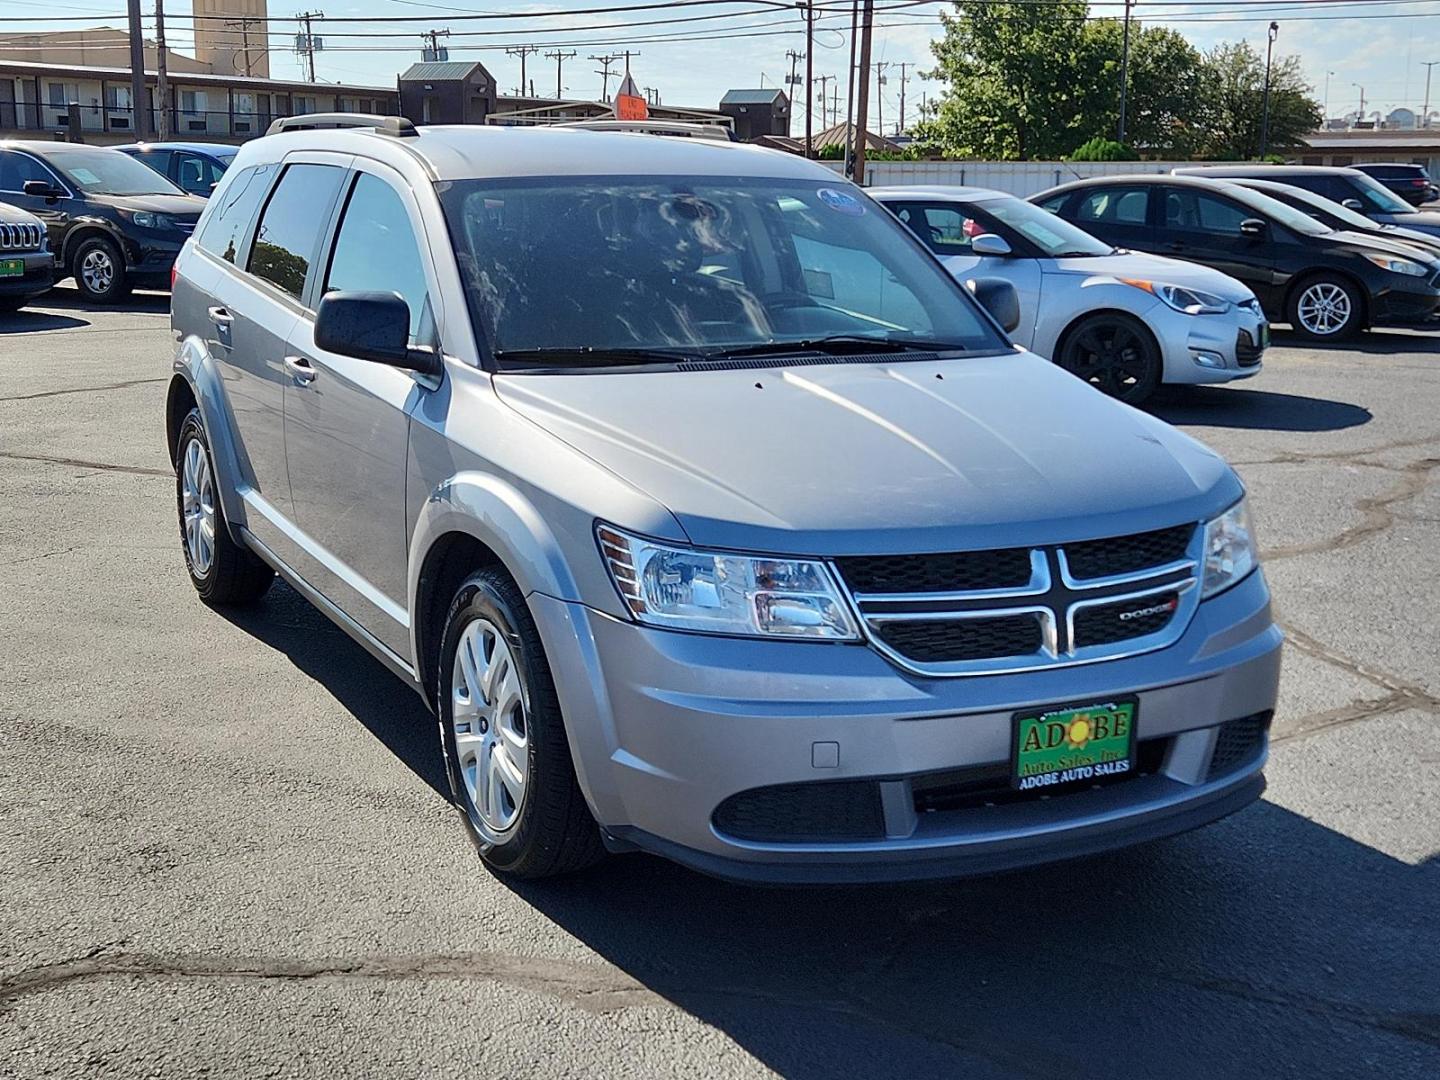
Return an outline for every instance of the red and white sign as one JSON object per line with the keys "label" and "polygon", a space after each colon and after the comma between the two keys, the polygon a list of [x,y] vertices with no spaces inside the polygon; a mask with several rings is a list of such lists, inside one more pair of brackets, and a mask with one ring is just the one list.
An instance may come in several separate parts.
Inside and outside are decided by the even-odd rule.
{"label": "red and white sign", "polygon": [[631,75],[627,73],[619,87],[614,102],[614,114],[618,120],[648,120],[648,105],[646,99],[640,92]]}

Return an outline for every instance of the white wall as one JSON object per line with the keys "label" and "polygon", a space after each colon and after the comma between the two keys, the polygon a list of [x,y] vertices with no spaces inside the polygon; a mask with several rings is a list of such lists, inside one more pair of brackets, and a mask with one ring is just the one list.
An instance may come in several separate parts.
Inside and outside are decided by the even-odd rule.
{"label": "white wall", "polygon": [[993,189],[1024,197],[1072,180],[1100,176],[1167,173],[1173,168],[1201,163],[1184,161],[1082,162],[1071,163],[1055,161],[995,162],[981,161],[866,161],[866,186],[895,185],[965,185]]}

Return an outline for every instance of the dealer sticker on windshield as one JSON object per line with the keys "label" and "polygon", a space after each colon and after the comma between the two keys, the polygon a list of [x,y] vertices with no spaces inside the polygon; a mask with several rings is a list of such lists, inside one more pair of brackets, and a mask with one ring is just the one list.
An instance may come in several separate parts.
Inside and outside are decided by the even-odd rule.
{"label": "dealer sticker on windshield", "polygon": [[823,204],[832,210],[852,216],[862,216],[865,212],[865,208],[861,200],[854,195],[844,191],[830,188],[817,189],[816,195]]}
{"label": "dealer sticker on windshield", "polygon": [[1013,720],[1014,748],[1012,783],[1018,790],[1042,792],[1064,786],[1120,777],[1134,770],[1134,734],[1139,702],[1132,698],[1082,707],[1016,713]]}

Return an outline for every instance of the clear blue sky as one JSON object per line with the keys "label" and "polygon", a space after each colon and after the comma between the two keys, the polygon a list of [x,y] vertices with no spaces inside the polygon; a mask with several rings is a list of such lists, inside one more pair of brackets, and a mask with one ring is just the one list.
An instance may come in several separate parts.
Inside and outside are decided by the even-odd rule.
{"label": "clear blue sky", "polygon": [[[320,5],[328,16],[421,17],[420,23],[371,22],[321,25],[327,44],[316,65],[323,80],[392,86],[397,72],[419,57],[419,32],[431,27],[489,35],[449,39],[452,59],[479,58],[508,90],[519,84],[519,60],[503,52],[503,46],[531,42],[580,54],[564,64],[566,95],[598,98],[602,80],[587,56],[637,48],[641,55],[631,63],[639,85],[658,88],[667,103],[714,107],[725,88],[783,85],[790,65],[785,52],[805,48],[801,14],[750,2],[618,15],[466,23],[446,18],[462,12],[538,12],[553,5],[513,0],[458,0],[430,4],[415,0],[358,0]],[[1267,24],[1272,18],[1282,24],[1276,52],[1299,54],[1318,98],[1324,96],[1328,72],[1330,114],[1356,110],[1363,84],[1367,112],[1405,105],[1419,111],[1425,91],[1425,61],[1440,60],[1440,0],[1211,0],[1207,3],[1136,3],[1136,16],[1148,23],[1171,25],[1203,49],[1221,41],[1247,38],[1263,51]],[[900,63],[907,63],[909,108],[936,88],[916,77],[933,62],[927,43],[939,33],[937,4],[881,15],[876,28],[875,60],[891,64],[882,102],[887,130],[898,117]],[[3,0],[3,16],[94,16],[94,24],[124,25],[125,0]],[[848,59],[848,12],[830,11],[816,21],[814,74],[844,76]],[[292,51],[294,24],[280,23],[272,26],[272,75],[300,77],[302,64]],[[171,47],[190,52],[189,0],[171,0],[166,9]],[[528,76],[542,94],[555,91],[555,61],[534,54],[528,58]],[[90,22],[0,22],[0,37],[27,30],[75,28]],[[605,25],[680,18],[698,21],[605,29]],[[617,0],[564,0],[553,7],[612,6]],[[271,16],[290,16],[300,5],[271,0]],[[1113,1],[1092,4],[1092,15],[1114,15],[1119,9]],[[1440,73],[1437,69],[1430,108],[1440,110]],[[345,38],[344,34],[396,34],[389,38]],[[837,6],[843,0],[816,0]]]}

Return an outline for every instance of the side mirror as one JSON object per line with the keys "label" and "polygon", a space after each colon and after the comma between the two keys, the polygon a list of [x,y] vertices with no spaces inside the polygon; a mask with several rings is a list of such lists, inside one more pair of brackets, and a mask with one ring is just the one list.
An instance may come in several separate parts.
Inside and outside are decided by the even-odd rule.
{"label": "side mirror", "polygon": [[1004,238],[995,234],[985,233],[974,237],[971,243],[972,252],[976,255],[1002,257],[1012,255],[1012,248]]}
{"label": "side mirror", "polygon": [[407,303],[395,292],[335,291],[324,296],[317,310],[314,337],[317,348],[338,354],[432,375],[440,372],[440,358],[432,351],[409,348],[410,313]]}
{"label": "side mirror", "polygon": [[23,191],[26,195],[54,200],[59,198],[62,193],[52,186],[49,182],[42,180],[28,180],[23,183]]}
{"label": "side mirror", "polygon": [[1019,326],[1021,317],[1018,293],[1011,283],[1002,279],[988,278],[979,278],[967,283],[978,302],[1002,327],[1008,333],[1013,331]]}
{"label": "side mirror", "polygon": [[1256,238],[1263,237],[1268,232],[1268,225],[1264,220],[1257,218],[1246,218],[1239,224],[1240,231],[1243,235]]}

